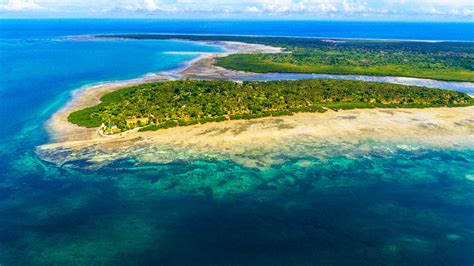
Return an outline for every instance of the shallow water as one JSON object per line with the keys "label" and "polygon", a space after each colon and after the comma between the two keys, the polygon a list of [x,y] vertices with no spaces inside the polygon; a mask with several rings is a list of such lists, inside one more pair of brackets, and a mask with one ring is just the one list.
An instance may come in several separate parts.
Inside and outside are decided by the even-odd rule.
{"label": "shallow water", "polygon": [[264,265],[365,264],[402,265],[469,265],[474,259],[474,181],[469,177],[473,175],[474,150],[442,150],[426,148],[409,149],[372,143],[373,147],[363,156],[354,157],[341,155],[333,150],[338,146],[315,147],[327,155],[324,159],[289,154],[281,158],[283,162],[263,170],[243,167],[228,160],[197,158],[164,164],[142,164],[134,159],[124,159],[95,171],[74,170],[68,167],[56,168],[38,161],[33,154],[26,154],[3,170],[6,175],[1,187],[0,258],[4,265],[18,265],[83,264],[102,263],[114,265],[141,263],[175,265],[191,264]]}
{"label": "shallow water", "polygon": [[[165,53],[171,51],[216,51],[215,47],[171,41],[147,42],[78,42],[58,40],[56,32],[66,35],[90,33],[90,29],[70,31],[71,23],[42,32],[44,25],[21,26],[16,34],[10,28],[1,34],[0,45],[0,121],[2,125],[0,149],[0,265],[131,265],[135,264],[164,265],[392,265],[471,265],[474,259],[474,147],[469,146],[452,149],[439,149],[426,146],[408,146],[401,143],[360,142],[356,148],[343,141],[325,145],[296,139],[291,150],[276,151],[272,158],[275,163],[265,168],[251,168],[242,166],[225,157],[206,154],[181,154],[170,150],[169,163],[142,163],[140,155],[120,158],[93,170],[84,169],[91,163],[82,159],[59,167],[40,160],[35,152],[35,147],[48,141],[42,125],[69,97],[71,91],[85,84],[140,76],[148,72],[167,70],[177,67],[194,56]],[[165,147],[146,156],[164,156]],[[249,160],[261,160],[254,154],[242,154]]]}
{"label": "shallow water", "polygon": [[470,82],[452,82],[418,78],[400,77],[378,76],[352,75],[340,75],[318,74],[309,74],[287,73],[269,73],[265,74],[255,74],[250,76],[242,77],[241,80],[259,80],[263,81],[278,80],[287,80],[310,79],[337,79],[354,80],[369,81],[391,83],[405,85],[435,88],[446,90],[453,90],[474,95],[474,83]]}

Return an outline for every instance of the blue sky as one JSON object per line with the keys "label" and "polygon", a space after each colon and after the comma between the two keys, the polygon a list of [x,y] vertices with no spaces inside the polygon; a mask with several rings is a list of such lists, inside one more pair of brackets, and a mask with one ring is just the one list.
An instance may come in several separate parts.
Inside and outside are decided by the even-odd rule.
{"label": "blue sky", "polygon": [[457,21],[474,22],[474,0],[331,0],[228,0],[224,1],[210,0],[60,0],[0,0],[0,16],[8,18],[66,17],[117,18],[209,18],[264,19],[323,19],[346,20],[391,20],[412,21],[416,20],[427,21]]}

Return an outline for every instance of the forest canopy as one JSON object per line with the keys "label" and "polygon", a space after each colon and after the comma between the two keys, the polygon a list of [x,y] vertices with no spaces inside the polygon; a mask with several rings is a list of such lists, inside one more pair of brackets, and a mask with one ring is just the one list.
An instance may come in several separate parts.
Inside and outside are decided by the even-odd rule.
{"label": "forest canopy", "polygon": [[312,79],[313,80],[252,82],[182,80],[161,82],[144,84],[123,89],[104,95],[98,105],[74,112],[69,115],[68,120],[77,125],[88,127],[98,127],[102,124],[114,129],[114,133],[125,131],[139,126],[144,130],[154,130],[163,128],[237,119],[249,119],[270,116],[292,115],[297,112],[324,112],[328,109],[344,109],[381,107],[386,108],[418,108],[448,106],[465,106],[474,104],[473,99],[465,93],[422,87],[409,86],[385,83],[346,80]]}

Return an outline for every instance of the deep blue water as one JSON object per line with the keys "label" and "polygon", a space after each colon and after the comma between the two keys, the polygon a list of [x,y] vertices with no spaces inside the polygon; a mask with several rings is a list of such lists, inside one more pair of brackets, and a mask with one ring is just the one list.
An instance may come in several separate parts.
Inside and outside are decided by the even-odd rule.
{"label": "deep blue water", "polygon": [[404,22],[369,22],[301,21],[248,21],[226,20],[215,21],[211,20],[147,20],[143,19],[131,20],[110,19],[104,20],[95,19],[79,20],[64,20],[53,19],[49,20],[0,20],[0,38],[40,38],[61,35],[103,33],[134,33],[138,32],[149,33],[209,34],[263,35],[284,36],[351,38],[422,40],[445,40],[474,41],[474,23],[448,23]]}
{"label": "deep blue water", "polygon": [[217,51],[215,47],[172,41],[74,41],[60,38],[64,36],[95,33],[146,32],[216,34],[287,35],[324,37],[447,40],[474,40],[472,24],[414,23],[284,22],[105,20],[62,20],[26,21],[1,20],[0,28],[0,265],[200,265],[473,265],[474,254],[474,148],[446,149],[427,147],[404,149],[393,143],[359,143],[370,149],[361,156],[348,156],[335,152],[347,147],[335,145],[307,147],[326,154],[324,160],[303,152],[280,155],[280,162],[267,169],[248,168],[227,159],[180,159],[168,164],[145,164],[134,158],[119,161],[94,171],[54,166],[39,159],[34,148],[46,142],[48,138],[43,128],[44,122],[69,99],[71,91],[85,84],[138,77],[147,73],[176,68],[194,56],[163,53],[169,51]]}

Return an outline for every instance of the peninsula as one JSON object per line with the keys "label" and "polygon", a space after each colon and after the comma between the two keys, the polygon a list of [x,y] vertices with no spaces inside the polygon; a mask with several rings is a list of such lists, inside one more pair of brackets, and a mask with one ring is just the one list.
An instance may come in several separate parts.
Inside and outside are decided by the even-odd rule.
{"label": "peninsula", "polygon": [[228,69],[260,73],[309,73],[363,75],[414,77],[451,81],[461,81],[474,82],[474,43],[466,42],[433,42],[411,41],[364,40],[342,39],[308,38],[280,37],[235,36],[180,35],[158,34],[119,34],[115,35],[97,35],[98,38],[120,38],[140,40],[161,39],[177,39],[194,41],[219,42],[239,42],[263,45],[282,48],[282,52],[267,53],[263,52],[251,53],[237,53],[217,59],[217,65]]}

